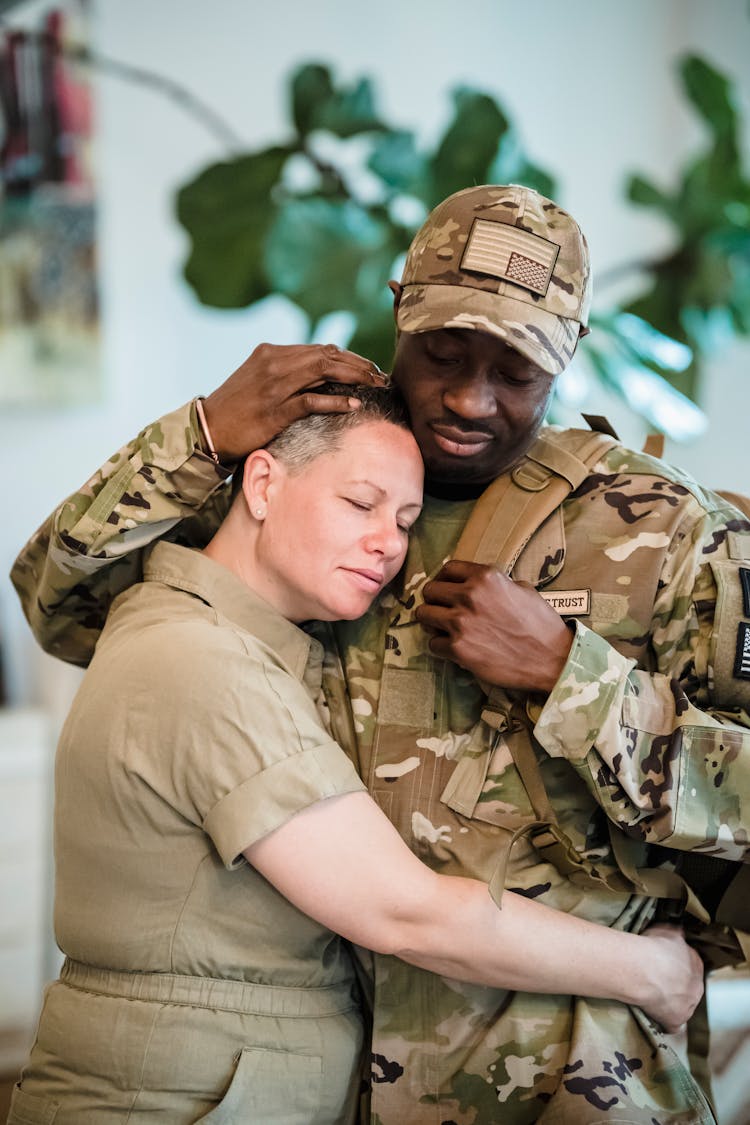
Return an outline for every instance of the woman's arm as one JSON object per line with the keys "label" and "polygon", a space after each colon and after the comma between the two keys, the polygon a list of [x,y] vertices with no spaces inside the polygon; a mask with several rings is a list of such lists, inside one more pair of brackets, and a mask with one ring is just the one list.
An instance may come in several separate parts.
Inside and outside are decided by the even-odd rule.
{"label": "woman's arm", "polygon": [[485,884],[465,878],[436,875],[412,854],[377,805],[365,793],[355,793],[318,802],[246,850],[246,859],[298,908],[353,942],[447,976],[493,987],[552,994],[567,994],[606,998],[640,1006],[669,1032],[685,1023],[704,992],[701,958],[685,944],[678,929],[655,926],[649,935],[640,936],[613,930],[551,909],[521,895],[505,892],[501,911],[491,899]]}

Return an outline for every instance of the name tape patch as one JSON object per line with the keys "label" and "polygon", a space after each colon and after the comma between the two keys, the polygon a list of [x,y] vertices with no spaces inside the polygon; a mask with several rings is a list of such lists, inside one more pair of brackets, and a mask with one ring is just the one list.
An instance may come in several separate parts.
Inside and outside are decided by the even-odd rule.
{"label": "name tape patch", "polygon": [[581,616],[590,614],[591,591],[587,589],[573,590],[537,591],[543,599],[562,616]]}
{"label": "name tape patch", "polygon": [[750,680],[750,624],[741,621],[738,628],[736,655],[734,669],[734,674],[735,678],[745,679]]}
{"label": "name tape patch", "polygon": [[750,569],[744,567],[740,567],[739,572],[742,588],[743,596],[744,616],[750,618]]}

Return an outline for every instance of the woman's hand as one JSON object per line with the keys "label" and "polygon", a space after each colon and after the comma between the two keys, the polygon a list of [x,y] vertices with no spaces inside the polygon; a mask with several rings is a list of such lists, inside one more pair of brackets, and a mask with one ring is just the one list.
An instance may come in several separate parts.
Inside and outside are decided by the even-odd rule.
{"label": "woman's hand", "polygon": [[325,380],[353,384],[384,385],[386,378],[375,364],[360,356],[332,345],[276,345],[260,344],[228,379],[205,399],[204,410],[215,448],[221,460],[229,463],[266,444],[292,422],[313,413],[341,413],[357,409],[357,398],[315,394],[314,387]]}
{"label": "woman's hand", "polygon": [[639,1006],[669,1034],[680,1030],[695,1010],[704,992],[704,968],[700,957],[685,941],[681,927],[656,923],[642,934],[643,941],[649,943],[645,967],[652,982],[647,983],[645,996],[639,1001]]}

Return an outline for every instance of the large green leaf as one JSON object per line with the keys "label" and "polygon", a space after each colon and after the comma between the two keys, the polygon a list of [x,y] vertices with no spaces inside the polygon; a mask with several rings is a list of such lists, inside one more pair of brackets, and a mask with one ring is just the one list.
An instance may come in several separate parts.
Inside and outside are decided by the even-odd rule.
{"label": "large green leaf", "polygon": [[679,69],[685,91],[690,100],[714,134],[736,137],[737,118],[732,96],[732,88],[728,79],[714,68],[704,59],[695,55],[688,55],[680,62]]}
{"label": "large green leaf", "polygon": [[290,150],[283,147],[275,147],[226,162],[212,165],[179,191],[176,200],[177,216],[190,235],[192,245],[183,273],[202,302],[216,307],[235,308],[244,307],[268,295],[273,290],[263,267],[265,240],[276,211],[270,199]]}
{"label": "large green leaf", "polygon": [[602,332],[607,333],[618,342],[619,346],[624,349],[632,360],[642,365],[660,369],[662,371],[683,372],[688,368],[693,358],[691,350],[687,345],[659,331],[650,323],[630,313],[619,312],[606,316],[592,316],[591,323],[598,333]]}
{"label": "large green leaf", "polygon": [[632,202],[641,206],[651,207],[661,211],[671,219],[675,219],[675,209],[673,199],[662,191],[643,176],[634,173],[626,180],[626,196]]}
{"label": "large green leaf", "polygon": [[431,196],[428,201],[431,207],[450,194],[465,187],[488,182],[501,138],[509,127],[508,120],[492,97],[463,87],[454,92],[454,118],[443,137],[431,162]]}
{"label": "large green leaf", "polygon": [[421,196],[425,189],[426,167],[426,160],[417,150],[413,133],[405,130],[389,130],[377,138],[367,166],[391,188],[404,193]]}
{"label": "large green leaf", "polygon": [[[492,96],[465,87],[453,93],[453,117],[434,152],[420,150],[410,129],[388,127],[378,116],[372,83],[366,78],[338,87],[329,68],[318,62],[300,67],[291,78],[290,103],[295,139],[290,143],[213,166],[178,193],[178,215],[191,236],[191,253],[184,272],[203,302],[221,307],[243,307],[275,292],[284,293],[308,315],[312,330],[327,314],[344,312],[355,325],[350,344],[386,367],[391,359],[393,328],[386,283],[426,210],[456,190],[478,183],[521,182],[555,198],[554,178],[527,158],[518,133]],[[657,423],[657,400],[671,412],[680,397],[658,395],[653,381],[663,375],[682,391],[695,394],[701,361],[732,333],[750,334],[750,189],[739,141],[743,134],[730,81],[704,60],[690,55],[681,63],[681,78],[688,98],[708,127],[708,143],[690,158],[673,187],[665,191],[643,175],[632,175],[626,191],[631,202],[658,210],[673,226],[673,246],[657,258],[636,263],[641,285],[625,309],[596,317],[602,346],[590,354],[598,378],[619,391],[632,408]],[[318,178],[296,176],[288,158],[302,153]],[[690,347],[694,361],[681,371]]]}
{"label": "large green leaf", "polygon": [[513,181],[534,189],[547,198],[555,198],[557,194],[556,180],[550,173],[533,163],[524,160],[519,167]]}
{"label": "large green leaf", "polygon": [[316,121],[326,103],[334,96],[333,84],[329,68],[321,64],[309,64],[300,68],[293,74],[290,84],[291,109],[293,121],[298,133],[304,138],[316,126]]}
{"label": "large green leaf", "polygon": [[288,199],[280,207],[267,239],[265,254],[265,268],[274,290],[291,298],[307,313],[313,323],[331,311],[360,308],[364,295],[362,289],[370,291],[373,273],[386,278],[396,252],[392,227],[383,215],[375,216],[356,202],[324,199],[312,196],[304,199]]}
{"label": "large green leaf", "polygon": [[683,391],[672,386],[648,366],[634,361],[632,357],[615,348],[588,347],[585,355],[602,383],[627,403],[628,407],[643,418],[658,431],[678,440],[685,440],[696,436],[705,430],[706,419],[703,413]]}
{"label": "large green leaf", "polygon": [[529,161],[524,152],[517,131],[507,122],[507,127],[501,136],[496,154],[488,173],[487,182],[500,184],[509,183],[518,183],[532,188],[549,198],[554,198],[556,191],[555,179],[551,174]]}
{"label": "large green leaf", "polygon": [[376,112],[371,80],[362,78],[350,88],[335,88],[328,68],[320,64],[311,64],[302,67],[293,75],[291,85],[292,114],[295,126],[301,137],[305,137],[314,130],[322,129],[344,138],[363,132],[385,129]]}
{"label": "large green leaf", "polygon": [[680,317],[682,303],[678,295],[682,291],[681,282],[676,286],[665,283],[670,275],[678,278],[682,276],[680,267],[676,265],[671,269],[663,268],[651,288],[626,304],[623,311],[633,315],[651,324],[666,336],[686,343],[685,330]]}
{"label": "large green leaf", "polygon": [[352,350],[373,360],[383,371],[389,371],[393,360],[395,337],[395,326],[392,305],[371,309],[367,315],[360,316],[354,332],[346,346]]}

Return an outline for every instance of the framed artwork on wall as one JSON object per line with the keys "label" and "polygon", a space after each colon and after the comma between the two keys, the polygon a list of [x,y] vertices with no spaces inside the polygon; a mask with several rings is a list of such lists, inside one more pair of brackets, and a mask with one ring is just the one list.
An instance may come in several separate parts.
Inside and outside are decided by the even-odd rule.
{"label": "framed artwork on wall", "polygon": [[96,256],[96,206],[92,160],[92,93],[88,72],[74,60],[89,38],[86,0],[69,0],[44,12],[33,29],[0,24],[0,407],[69,404],[98,397],[101,381]]}

